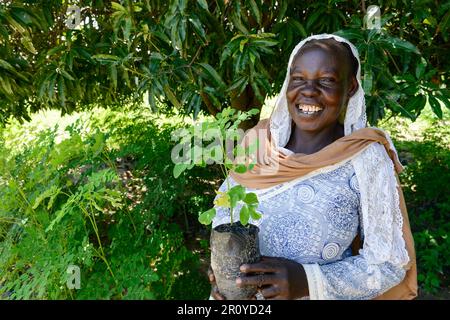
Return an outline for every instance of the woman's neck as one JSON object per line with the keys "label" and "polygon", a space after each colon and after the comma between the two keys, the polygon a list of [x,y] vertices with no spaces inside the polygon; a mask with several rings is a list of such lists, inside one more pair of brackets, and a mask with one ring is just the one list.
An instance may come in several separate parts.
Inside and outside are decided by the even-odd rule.
{"label": "woman's neck", "polygon": [[344,130],[342,125],[338,123],[329,127],[325,128],[319,132],[314,132],[304,131],[299,128],[293,123],[294,130],[292,130],[290,138],[285,148],[286,148],[296,153],[311,154],[316,152],[320,150],[340,138],[344,136]]}

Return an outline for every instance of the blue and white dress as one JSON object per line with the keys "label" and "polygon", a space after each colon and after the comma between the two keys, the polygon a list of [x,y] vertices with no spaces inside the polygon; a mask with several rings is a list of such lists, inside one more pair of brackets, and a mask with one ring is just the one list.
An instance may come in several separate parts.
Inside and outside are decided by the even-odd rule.
{"label": "blue and white dress", "polygon": [[[309,299],[371,299],[379,295],[401,282],[406,273],[405,268],[387,261],[377,266],[377,281],[373,284],[373,274],[369,270],[363,253],[352,257],[350,245],[358,233],[364,238],[363,223],[361,212],[361,196],[357,176],[350,160],[331,171],[317,174],[305,179],[281,184],[271,188],[258,190],[247,188],[247,192],[256,192],[260,201],[258,210],[262,215],[262,219],[249,221],[260,228],[259,238],[261,254],[265,256],[281,257],[293,260],[303,265],[307,276],[310,295]],[[217,213],[212,226],[229,223],[229,209],[216,207]],[[222,184],[219,191],[226,191],[228,182],[231,188],[237,183],[229,176],[227,181]],[[289,149],[280,148],[287,154],[292,153]],[[239,206],[235,210],[239,212]]]}

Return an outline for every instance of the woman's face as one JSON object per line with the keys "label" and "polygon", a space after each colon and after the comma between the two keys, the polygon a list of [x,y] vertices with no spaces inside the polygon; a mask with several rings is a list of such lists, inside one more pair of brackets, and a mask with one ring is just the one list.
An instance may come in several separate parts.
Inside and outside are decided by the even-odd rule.
{"label": "woman's face", "polygon": [[357,86],[356,79],[350,75],[349,60],[344,49],[339,51],[334,48],[313,46],[306,49],[298,54],[291,67],[289,83],[287,93],[288,108],[292,118],[299,129],[313,133],[319,132],[325,128],[336,125],[341,111],[346,105],[350,96],[356,92]]}

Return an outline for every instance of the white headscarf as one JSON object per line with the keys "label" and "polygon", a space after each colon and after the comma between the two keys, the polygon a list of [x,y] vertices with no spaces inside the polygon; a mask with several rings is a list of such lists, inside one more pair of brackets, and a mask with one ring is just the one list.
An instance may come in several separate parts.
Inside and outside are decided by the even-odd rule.
{"label": "white headscarf", "polygon": [[331,39],[348,44],[354,56],[358,62],[358,68],[356,77],[358,84],[358,89],[354,95],[349,100],[345,116],[344,125],[344,132],[346,136],[350,134],[354,131],[366,127],[366,110],[364,94],[361,84],[361,70],[359,56],[358,52],[354,45],[346,39],[332,34],[321,34],[311,36],[303,40],[295,47],[290,56],[285,79],[271,116],[270,125],[271,134],[274,144],[278,147],[284,147],[289,140],[291,132],[291,126],[292,120],[288,110],[286,94],[289,82],[290,69],[294,59],[298,52],[303,46],[307,42],[312,40]]}

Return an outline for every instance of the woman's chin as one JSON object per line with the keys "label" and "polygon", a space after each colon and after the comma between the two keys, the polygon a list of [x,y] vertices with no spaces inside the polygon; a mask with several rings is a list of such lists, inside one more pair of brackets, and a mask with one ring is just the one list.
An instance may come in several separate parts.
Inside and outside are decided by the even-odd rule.
{"label": "woman's chin", "polygon": [[295,115],[293,118],[294,121],[298,127],[305,131],[316,131],[321,125],[322,120],[323,110],[317,111],[319,112],[310,113],[302,112],[301,110],[297,110],[295,111]]}

